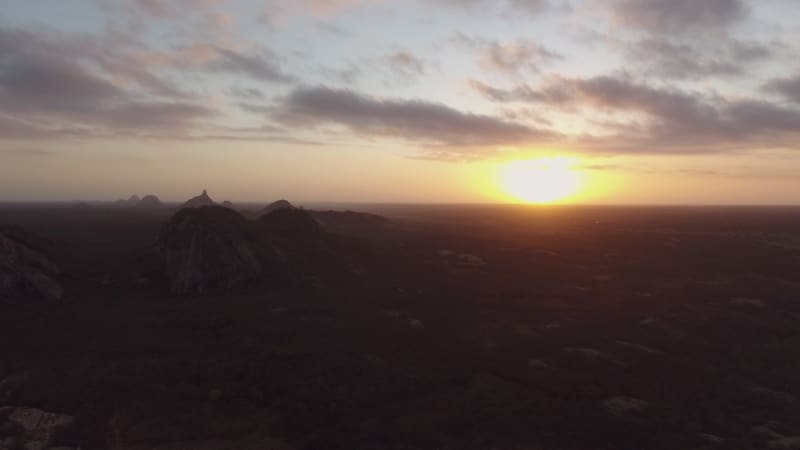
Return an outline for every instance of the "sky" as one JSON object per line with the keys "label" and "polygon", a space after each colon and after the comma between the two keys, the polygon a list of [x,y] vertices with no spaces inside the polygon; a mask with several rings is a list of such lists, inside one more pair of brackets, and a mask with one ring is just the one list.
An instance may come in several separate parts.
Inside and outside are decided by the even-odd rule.
{"label": "sky", "polygon": [[[800,204],[800,4],[795,0],[121,0],[0,0],[0,201],[109,200],[150,193],[177,202],[207,189],[214,199],[262,202],[284,197],[295,201],[469,203],[516,202],[503,176],[515,161],[565,160],[581,181],[563,202],[594,204]],[[540,172],[532,170],[530,189],[548,189]]]}

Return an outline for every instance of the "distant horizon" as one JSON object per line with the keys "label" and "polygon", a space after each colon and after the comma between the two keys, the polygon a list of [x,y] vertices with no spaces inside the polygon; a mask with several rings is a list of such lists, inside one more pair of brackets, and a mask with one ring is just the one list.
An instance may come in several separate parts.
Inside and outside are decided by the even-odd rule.
{"label": "distant horizon", "polygon": [[[591,208],[618,207],[639,207],[643,208],[680,207],[696,208],[707,207],[782,208],[800,208],[800,203],[762,203],[758,204],[738,203],[559,203],[541,204],[526,202],[436,202],[409,201],[405,202],[354,201],[298,200],[284,199],[289,201],[296,206],[303,207],[307,205],[376,206],[424,206],[437,207],[460,206],[511,206],[535,209],[553,209],[579,207]],[[69,206],[81,203],[89,205],[126,207],[131,205],[114,205],[120,199],[112,200],[73,199],[75,200],[0,200],[0,207],[11,205],[58,205]],[[235,200],[225,199],[221,201],[215,200],[215,204],[222,206],[222,202],[229,201],[236,206],[264,206],[282,198],[277,198],[273,200]],[[165,207],[173,207],[182,205],[188,198],[183,200],[163,199],[158,197]]]}

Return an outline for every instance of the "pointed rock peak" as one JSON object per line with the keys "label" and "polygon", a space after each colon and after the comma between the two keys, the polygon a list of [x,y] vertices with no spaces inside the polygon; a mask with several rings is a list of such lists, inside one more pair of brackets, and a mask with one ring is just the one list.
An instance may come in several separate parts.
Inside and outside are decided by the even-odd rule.
{"label": "pointed rock peak", "polygon": [[204,189],[201,194],[197,196],[190,199],[181,206],[181,208],[190,207],[211,206],[216,204],[208,195],[206,190]]}

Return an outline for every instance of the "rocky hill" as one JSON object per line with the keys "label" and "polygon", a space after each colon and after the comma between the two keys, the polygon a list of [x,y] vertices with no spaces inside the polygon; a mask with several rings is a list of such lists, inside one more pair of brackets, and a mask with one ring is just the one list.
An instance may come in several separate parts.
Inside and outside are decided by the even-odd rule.
{"label": "rocky hill", "polygon": [[147,195],[142,198],[136,205],[137,207],[142,208],[160,208],[164,206],[160,199],[156,195]]}
{"label": "rocky hill", "polygon": [[217,204],[211,199],[206,190],[203,190],[201,194],[188,200],[179,207],[180,209],[187,208],[196,208],[204,206],[213,206]]}
{"label": "rocky hill", "polygon": [[258,214],[260,216],[266,215],[278,210],[285,209],[293,209],[294,207],[289,201],[282,199],[271,203],[261,210]]}
{"label": "rocky hill", "polygon": [[258,278],[262,275],[263,269],[261,256],[263,252],[250,232],[245,219],[240,214],[227,208],[216,206],[206,206],[197,208],[184,208],[177,212],[163,228],[158,239],[157,248],[163,262],[165,274],[170,284],[170,291],[175,294],[200,294],[217,290],[225,290]]}

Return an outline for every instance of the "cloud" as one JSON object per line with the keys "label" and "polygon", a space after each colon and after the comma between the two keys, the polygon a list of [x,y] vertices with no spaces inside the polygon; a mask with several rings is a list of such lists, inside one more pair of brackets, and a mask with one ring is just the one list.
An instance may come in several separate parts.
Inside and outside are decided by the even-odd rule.
{"label": "cloud", "polygon": [[736,23],[748,15],[748,8],[743,0],[610,0],[613,17],[618,24],[648,32],[667,33],[718,31]]}
{"label": "cloud", "polygon": [[[566,78],[551,78],[538,89],[525,84],[506,90],[492,87],[473,81],[473,87],[489,99],[498,102],[514,102],[533,103],[576,113],[582,111],[584,117],[599,117],[605,121],[605,133],[601,136],[583,136],[582,143],[590,147],[639,152],[714,152],[728,150],[747,150],[779,147],[800,149],[800,110],[760,100],[746,99],[727,99],[715,94],[705,94],[664,87],[655,87],[624,76],[601,76],[586,79]],[[624,122],[611,122],[606,119],[617,112],[623,114]]]}
{"label": "cloud", "polygon": [[355,83],[357,79],[363,75],[362,66],[351,62],[347,62],[344,67],[338,68],[320,67],[319,72],[324,78],[349,85]]}
{"label": "cloud", "polygon": [[165,19],[184,17],[194,12],[206,12],[220,0],[131,0],[130,3],[141,12],[152,18]]}
{"label": "cloud", "polygon": [[51,151],[38,148],[15,148],[17,149],[12,149],[2,152],[8,155],[19,157],[28,158],[37,158],[49,156],[55,154]]}
{"label": "cloud", "polygon": [[409,77],[413,75],[425,75],[425,65],[424,61],[409,51],[399,50],[388,55],[386,59],[392,69],[396,72],[405,77]]}
{"label": "cloud", "polygon": [[565,104],[574,98],[574,94],[571,87],[557,83],[552,83],[538,89],[536,89],[526,84],[522,84],[510,89],[502,89],[491,86],[476,80],[468,80],[469,85],[483,96],[492,101],[505,103],[516,102],[542,103],[555,104]]}
{"label": "cloud", "polygon": [[[508,13],[523,12],[527,14],[538,14],[558,8],[563,9],[569,9],[569,4],[567,0],[554,1],[550,0],[428,0],[417,0],[418,4],[424,8],[433,5],[450,8],[467,8],[472,10],[484,12],[490,9],[496,9],[501,12]],[[391,0],[298,0],[289,3],[294,7],[318,17],[332,15],[346,9],[374,5],[389,4]]]}
{"label": "cloud", "polygon": [[262,100],[267,99],[263,92],[259,89],[254,87],[240,87],[236,86],[231,88],[230,88],[228,92],[230,96],[242,99],[247,99]]}
{"label": "cloud", "polygon": [[537,72],[540,64],[562,59],[563,56],[537,43],[527,39],[519,39],[511,41],[503,42],[468,35],[459,31],[450,38],[450,42],[459,47],[478,52],[478,62],[483,69],[515,74],[525,71]]}
{"label": "cloud", "polygon": [[208,64],[209,69],[215,70],[243,74],[258,80],[283,83],[289,83],[295,81],[294,77],[285,73],[275,61],[275,56],[264,50],[258,51],[248,54],[235,51],[227,48],[215,47],[216,57],[213,61]]}
{"label": "cloud", "polygon": [[452,147],[491,146],[511,145],[517,143],[548,140],[554,137],[554,133],[534,129],[520,124],[503,120],[495,117],[462,112],[444,105],[420,100],[387,99],[368,96],[349,90],[342,90],[323,87],[305,87],[296,89],[280,101],[270,117],[275,121],[291,127],[305,127],[321,125],[340,125],[362,136],[391,137],[425,145]]}
{"label": "cloud", "polygon": [[188,101],[155,100],[117,85],[106,75],[92,67],[83,60],[98,61],[76,51],[72,42],[49,41],[31,33],[0,30],[0,116],[0,138],[27,137],[42,137],[60,135],[105,135],[123,132],[143,133],[182,130],[187,128],[196,121],[214,116],[217,112],[206,106]]}
{"label": "cloud", "polygon": [[540,45],[529,40],[521,39],[516,41],[503,43],[493,42],[489,43],[482,48],[480,59],[481,65],[486,68],[508,73],[518,73],[523,70],[538,71],[538,65],[544,62],[560,59],[560,55],[547,49]]}
{"label": "cloud", "polygon": [[502,2],[498,2],[495,0],[434,0],[433,2],[443,6],[460,7],[480,8],[484,10],[498,4],[507,12],[523,12],[533,14],[538,14],[550,10],[555,5],[549,0],[509,0]]}
{"label": "cloud", "polygon": [[698,42],[694,40],[687,42],[660,36],[653,36],[638,41],[626,47],[629,62],[640,64],[646,74],[673,79],[683,79],[703,77],[738,76],[751,73],[755,64],[767,60],[773,56],[773,48],[762,43],[725,39],[720,42],[705,40]]}
{"label": "cloud", "polygon": [[341,27],[333,23],[329,22],[322,21],[318,21],[315,23],[315,27],[319,32],[333,36],[342,37],[349,37],[353,34],[345,30]]}
{"label": "cloud", "polygon": [[768,91],[779,93],[787,99],[800,104],[800,74],[791,77],[774,79],[765,84],[765,89]]}
{"label": "cloud", "polygon": [[279,62],[279,57],[268,49],[258,46],[249,51],[240,50],[203,42],[193,42],[193,43],[166,50],[158,50],[140,51],[129,58],[131,63],[144,67],[169,69],[179,71],[193,70],[208,73],[218,72],[245,76],[260,81],[279,83],[290,83],[295,81],[295,77],[283,71]]}

